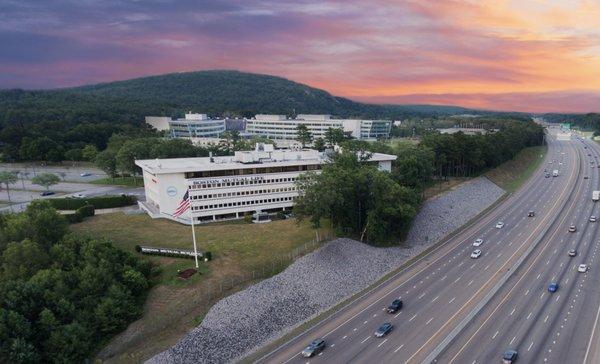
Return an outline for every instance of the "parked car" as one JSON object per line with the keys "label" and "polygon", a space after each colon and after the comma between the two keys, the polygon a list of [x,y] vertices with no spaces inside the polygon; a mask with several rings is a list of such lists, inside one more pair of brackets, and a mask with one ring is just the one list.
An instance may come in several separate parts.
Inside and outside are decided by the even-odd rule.
{"label": "parked car", "polygon": [[473,246],[478,247],[482,245],[483,243],[483,239],[479,238],[477,239],[473,242]]}
{"label": "parked car", "polygon": [[390,333],[392,331],[393,327],[392,323],[386,322],[379,327],[374,334],[377,337],[383,337]]}
{"label": "parked car", "polygon": [[472,259],[476,259],[480,257],[482,253],[481,250],[477,249],[472,252],[470,256]]}
{"label": "parked car", "polygon": [[575,225],[571,225],[568,230],[570,232],[576,232],[576,227]]}
{"label": "parked car", "polygon": [[535,216],[535,212],[533,211],[529,211],[527,216],[529,217],[533,217]]}
{"label": "parked car", "polygon": [[311,342],[301,353],[303,357],[311,357],[317,355],[324,350],[326,344],[324,339],[319,338]]}
{"label": "parked car", "polygon": [[501,221],[497,222],[497,223],[495,227],[499,229],[502,228],[503,228],[504,224],[504,222]]}
{"label": "parked car", "polygon": [[505,351],[502,357],[502,360],[504,364],[511,364],[516,362],[518,356],[518,352],[516,350],[510,349],[506,351]]}
{"label": "parked car", "polygon": [[568,255],[571,257],[573,257],[577,256],[577,251],[574,249],[572,249],[568,251]]}
{"label": "parked car", "polygon": [[580,264],[578,267],[578,272],[583,273],[584,273],[588,271],[588,268],[586,264]]}
{"label": "parked car", "polygon": [[87,177],[92,176],[92,173],[88,172],[82,172],[81,174],[80,172],[80,177]]}
{"label": "parked car", "polygon": [[591,217],[590,215],[589,222],[595,222],[597,221],[597,217],[593,215]]}
{"label": "parked car", "polygon": [[559,287],[558,283],[554,282],[551,282],[548,287],[548,291],[552,293],[556,292],[557,291]]}
{"label": "parked car", "polygon": [[387,312],[391,314],[395,313],[401,309],[403,305],[403,304],[402,300],[398,299],[395,299],[387,308]]}
{"label": "parked car", "polygon": [[40,195],[43,196],[48,196],[53,195],[56,193],[52,191],[43,191],[45,192],[41,192]]}

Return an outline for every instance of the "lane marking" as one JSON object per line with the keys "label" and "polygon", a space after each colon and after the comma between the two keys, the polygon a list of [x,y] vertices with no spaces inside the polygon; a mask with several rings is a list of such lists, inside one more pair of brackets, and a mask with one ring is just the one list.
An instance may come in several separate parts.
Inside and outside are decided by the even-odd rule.
{"label": "lane marking", "polygon": [[381,342],[377,347],[381,347],[384,343],[385,344],[386,341],[387,343],[388,338],[387,338]]}
{"label": "lane marking", "polygon": [[363,341],[362,339],[361,344],[366,342],[367,340],[371,338],[371,336],[366,337]]}

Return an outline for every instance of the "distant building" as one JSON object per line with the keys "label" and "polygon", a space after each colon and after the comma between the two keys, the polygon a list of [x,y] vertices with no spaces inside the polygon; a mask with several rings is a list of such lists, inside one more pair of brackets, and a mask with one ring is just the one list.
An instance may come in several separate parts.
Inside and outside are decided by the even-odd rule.
{"label": "distant building", "polygon": [[184,118],[169,121],[170,132],[172,137],[177,138],[218,138],[226,129],[226,124],[224,119],[210,119],[206,114],[186,113]]}
{"label": "distant building", "polygon": [[266,137],[274,141],[279,145],[288,145],[297,139],[297,126],[301,124],[306,125],[314,138],[324,138],[328,128],[341,129],[357,139],[366,140],[373,140],[389,138],[392,121],[386,120],[337,119],[333,119],[330,115],[299,114],[295,119],[289,119],[284,115],[257,114],[254,118],[246,120],[246,133],[249,135],[254,135]]}
{"label": "distant building", "polygon": [[[139,203],[141,208],[154,218],[166,218],[186,224],[190,223],[190,211],[180,209],[187,204],[186,194],[189,189],[189,203],[191,207],[191,216],[198,222],[240,218],[246,213],[265,212],[273,212],[291,208],[298,193],[295,182],[299,175],[307,171],[320,171],[323,164],[330,162],[327,155],[316,150],[306,149],[285,149],[275,150],[272,145],[258,144],[254,151],[236,151],[234,156],[216,157],[138,160],[134,163],[143,170],[143,175],[146,200]],[[390,171],[392,162],[397,156],[378,153],[372,153],[369,163],[377,164],[380,170]]]}
{"label": "distant building", "polygon": [[159,131],[166,131],[170,130],[170,128],[169,123],[173,120],[169,117],[155,116],[149,116],[145,117],[145,122],[154,128]]}
{"label": "distant building", "polygon": [[473,128],[468,128],[455,127],[451,128],[446,128],[436,129],[442,134],[454,134],[460,132],[467,135],[484,134],[497,131],[496,129]]}

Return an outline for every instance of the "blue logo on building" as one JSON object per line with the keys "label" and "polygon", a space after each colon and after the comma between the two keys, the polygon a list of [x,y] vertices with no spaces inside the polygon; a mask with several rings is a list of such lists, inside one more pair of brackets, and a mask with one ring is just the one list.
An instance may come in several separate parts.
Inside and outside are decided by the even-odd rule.
{"label": "blue logo on building", "polygon": [[177,195],[177,189],[173,186],[169,186],[166,191],[168,196],[173,197]]}

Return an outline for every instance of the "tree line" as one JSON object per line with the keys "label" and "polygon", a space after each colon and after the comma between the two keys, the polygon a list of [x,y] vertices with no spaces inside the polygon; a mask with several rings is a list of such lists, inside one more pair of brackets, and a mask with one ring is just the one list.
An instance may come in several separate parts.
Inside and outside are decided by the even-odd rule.
{"label": "tree line", "polygon": [[[373,143],[357,140],[346,140],[341,143],[341,151],[331,154],[332,163],[324,165],[321,174],[312,173],[304,175],[298,182],[299,196],[293,209],[300,219],[308,219],[317,228],[325,218],[341,233],[350,235],[373,244],[385,244],[399,241],[408,231],[421,203],[421,192],[437,180],[453,176],[474,176],[513,158],[523,148],[543,144],[543,127],[531,121],[508,120],[496,125],[499,130],[486,134],[465,135],[461,132],[453,134],[442,134],[436,131],[431,131],[424,134],[420,143],[404,142],[392,145],[380,142]],[[396,160],[392,162],[391,173],[379,171],[369,160],[369,155],[376,152],[396,155]]]}
{"label": "tree line", "polygon": [[131,322],[140,316],[143,302],[150,282],[151,265],[127,252],[117,249],[108,241],[70,234],[65,219],[46,201],[37,200],[32,202],[22,214],[0,214],[0,362],[11,363],[68,363],[83,362],[115,334],[121,331]]}

